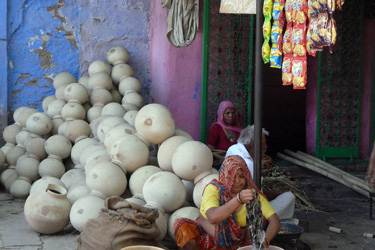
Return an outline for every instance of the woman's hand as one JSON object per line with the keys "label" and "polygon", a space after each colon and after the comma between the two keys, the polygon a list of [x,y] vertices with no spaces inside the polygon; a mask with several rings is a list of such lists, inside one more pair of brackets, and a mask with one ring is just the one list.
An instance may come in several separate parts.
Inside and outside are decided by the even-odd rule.
{"label": "woman's hand", "polygon": [[254,198],[254,194],[252,190],[248,189],[243,189],[245,190],[241,190],[238,194],[239,199],[244,203],[249,204]]}

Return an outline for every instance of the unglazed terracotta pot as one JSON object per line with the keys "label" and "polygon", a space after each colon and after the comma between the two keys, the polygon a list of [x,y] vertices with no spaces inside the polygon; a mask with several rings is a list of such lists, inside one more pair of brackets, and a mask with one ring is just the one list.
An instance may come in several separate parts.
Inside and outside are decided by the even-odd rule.
{"label": "unglazed terracotta pot", "polygon": [[23,147],[15,146],[8,150],[5,156],[7,162],[9,166],[16,166],[17,162],[17,161],[20,157],[26,153],[26,151]]}
{"label": "unglazed terracotta pot", "polygon": [[218,174],[211,174],[198,181],[195,185],[193,193],[193,197],[194,203],[196,206],[196,207],[200,208],[203,191],[207,184],[211,182],[211,180],[216,179],[218,179]]}
{"label": "unglazed terracotta pot", "polygon": [[16,123],[21,125],[24,128],[26,128],[26,123],[29,117],[33,114],[39,112],[35,109],[29,108],[25,107],[25,108],[21,110],[17,117]]}
{"label": "unglazed terracotta pot", "polygon": [[86,184],[82,183],[78,183],[70,188],[68,192],[67,197],[68,198],[72,205],[79,199],[85,196],[89,195],[90,191]]}
{"label": "unglazed terracotta pot", "polygon": [[21,176],[13,182],[10,187],[10,190],[9,190],[11,194],[12,195],[16,198],[22,199],[26,199],[29,195],[29,192],[31,187],[31,183],[29,179]]}
{"label": "unglazed terracotta pot", "polygon": [[96,106],[99,105],[103,106],[113,101],[113,98],[111,92],[106,89],[102,88],[93,89],[90,95],[90,103],[92,106]]}
{"label": "unglazed terracotta pot", "polygon": [[85,121],[81,120],[75,120],[68,122],[65,129],[64,134],[72,143],[74,143],[78,141],[82,138],[87,137],[90,135],[91,131],[89,124]]}
{"label": "unglazed terracotta pot", "polygon": [[75,101],[70,101],[66,104],[65,104],[61,111],[61,115],[65,121],[74,120],[78,119],[81,120],[85,119],[86,115],[86,111],[85,109],[79,102]]}
{"label": "unglazed terracotta pot", "polygon": [[59,135],[55,135],[50,137],[46,140],[46,141],[44,145],[46,151],[49,156],[53,156],[57,159],[61,160],[66,158],[69,157],[72,149],[72,144],[65,136]]}
{"label": "unglazed terracotta pot", "polygon": [[2,172],[0,178],[1,184],[6,188],[5,183],[8,178],[9,177],[13,175],[15,176],[15,177],[13,181],[16,179],[17,179],[18,176],[15,169],[15,166],[10,166]]}
{"label": "unglazed terracotta pot", "polygon": [[69,215],[71,207],[71,202],[66,198],[67,193],[66,189],[60,186],[52,184],[49,184],[45,191],[38,191],[31,194],[26,200],[24,208],[24,212],[26,220],[31,228],[37,232],[44,234],[53,234],[62,230],[69,222]]}
{"label": "unglazed terracotta pot", "polygon": [[110,116],[99,116],[99,117],[90,122],[89,127],[90,125],[91,133],[91,137],[92,137],[98,140],[99,141],[97,136],[97,132],[98,126],[99,126],[101,121]]}
{"label": "unglazed terracotta pot", "polygon": [[51,184],[52,184],[61,186],[65,188],[66,188],[65,184],[59,179],[54,177],[49,176],[45,176],[40,179],[37,180],[33,183],[32,184],[30,190],[30,194],[41,190],[45,191],[50,183]]}
{"label": "unglazed terracotta pot", "polygon": [[72,169],[65,172],[65,173],[60,179],[64,184],[68,190],[73,186],[78,183],[83,182],[85,182],[86,178],[86,174],[84,170],[82,169]]}
{"label": "unglazed terracotta pot", "polygon": [[139,109],[139,108],[132,104],[128,103],[122,103],[122,105],[125,109],[127,112],[131,110],[135,110],[138,111]]}
{"label": "unglazed terracotta pot", "polygon": [[130,57],[128,52],[127,49],[121,46],[116,46],[114,47],[113,47],[107,51],[106,58],[109,64],[114,65],[116,65],[120,63],[127,63]]}
{"label": "unglazed terracotta pot", "polygon": [[38,169],[38,172],[41,177],[49,176],[57,178],[61,178],[64,174],[66,170],[64,165],[61,160],[62,159],[52,156],[50,156],[40,162]]}
{"label": "unglazed terracotta pot", "polygon": [[96,219],[99,215],[100,212],[103,207],[104,209],[104,199],[101,198],[97,196],[90,194],[89,194],[78,199],[72,206],[69,217],[70,217],[70,221],[74,228],[79,231],[81,232],[83,230],[85,223],[91,219]]}
{"label": "unglazed terracotta pot", "polygon": [[20,176],[27,178],[30,182],[31,183],[35,181],[40,178],[40,176],[38,172],[38,168],[40,163],[38,160],[29,156],[23,155],[17,160],[16,169],[17,174]]}
{"label": "unglazed terracotta pot", "polygon": [[84,149],[83,150],[80,156],[80,161],[79,159],[80,165],[82,166],[83,170],[86,164],[87,159],[94,153],[98,151],[106,150],[103,144],[99,142],[97,143],[96,143],[89,145]]}
{"label": "unglazed terracotta pot", "polygon": [[99,88],[108,90],[108,91],[112,89],[112,81],[111,76],[108,75],[108,74],[101,72],[91,75],[88,81],[88,86],[90,91],[92,91]]}
{"label": "unglazed terracotta pot", "polygon": [[135,127],[135,120],[138,113],[138,110],[130,110],[128,111],[127,111],[123,117],[126,122],[132,126]]}
{"label": "unglazed terracotta pot", "polygon": [[173,225],[177,218],[178,219],[183,218],[187,218],[194,221],[198,218],[200,212],[198,208],[190,206],[186,207],[183,207],[179,209],[172,213],[168,220],[168,233],[172,240],[176,241],[176,239],[174,235]]}
{"label": "unglazed terracotta pot", "polygon": [[104,199],[113,196],[120,196],[125,190],[127,186],[127,179],[124,171],[120,167],[115,164],[111,162],[102,162],[90,168],[87,173],[86,178],[86,184],[90,189],[92,193]]}
{"label": "unglazed terracotta pot", "polygon": [[181,207],[186,199],[186,192],[185,187],[181,180],[174,174],[166,171],[162,171],[154,174],[149,177],[144,184],[143,189],[143,195],[146,202],[148,206],[156,207],[166,212],[172,212]]}
{"label": "unglazed terracotta pot", "polygon": [[193,198],[193,194],[194,188],[195,186],[193,181],[189,181],[183,180],[182,181],[185,187],[186,193],[186,200],[189,202],[194,202]]}
{"label": "unglazed terracotta pot", "polygon": [[101,105],[95,105],[91,107],[87,112],[86,117],[88,122],[90,123],[94,120],[100,117],[102,113],[103,106]]}
{"label": "unglazed terracotta pot", "polygon": [[82,76],[78,79],[78,83],[82,84],[83,85],[88,89],[88,82],[89,76],[85,75],[87,76]]}
{"label": "unglazed terracotta pot", "polygon": [[89,93],[87,88],[83,85],[78,83],[71,83],[64,89],[64,93],[65,101],[69,102],[70,101],[78,102],[78,103],[82,104],[88,101],[89,97]]}
{"label": "unglazed terracotta pot", "polygon": [[99,141],[103,143],[106,135],[111,129],[119,125],[126,123],[126,122],[122,117],[114,116],[109,116],[101,121],[99,125],[97,130],[97,134]]}
{"label": "unglazed terracotta pot", "polygon": [[121,94],[115,87],[114,85],[113,87],[110,91],[110,92],[112,96],[113,102],[120,103],[121,103],[122,99],[123,96]]}
{"label": "unglazed terracotta pot", "polygon": [[66,72],[63,72],[56,75],[53,81],[53,85],[56,90],[60,85],[66,84],[75,83],[76,81],[75,77],[70,73]]}
{"label": "unglazed terracotta pot", "polygon": [[61,111],[64,106],[66,103],[66,101],[64,100],[58,99],[56,100],[55,100],[50,103],[49,103],[46,114],[52,119],[58,116],[61,117]]}
{"label": "unglazed terracotta pot", "polygon": [[4,165],[5,161],[5,155],[3,151],[1,149],[0,152],[0,168]]}
{"label": "unglazed terracotta pot", "polygon": [[109,152],[113,162],[125,169],[127,173],[132,173],[139,168],[147,164],[149,155],[149,151],[148,147],[138,136],[134,135],[127,134],[122,136],[112,144],[112,146]]}
{"label": "unglazed terracotta pot", "polygon": [[112,102],[107,104],[103,107],[101,115],[105,115],[121,117],[121,118],[125,115],[126,111],[124,107],[120,104],[115,102]]}
{"label": "unglazed terracotta pot", "polygon": [[73,146],[71,150],[71,158],[75,165],[76,164],[80,164],[80,157],[84,149],[85,149],[89,146],[99,142],[96,139],[88,137],[85,137],[80,140],[76,142]]}
{"label": "unglazed terracotta pot", "polygon": [[131,90],[132,90],[138,93],[139,95],[141,92],[141,84],[137,78],[133,77],[126,77],[122,79],[119,84],[119,92],[123,95],[125,95],[126,91]]}
{"label": "unglazed terracotta pot", "polygon": [[182,179],[192,181],[196,183],[205,176],[209,174],[212,167],[213,160],[213,156],[211,151],[208,146],[201,142],[197,141],[187,141],[178,146],[174,153],[172,157],[172,164],[173,172]]}
{"label": "unglazed terracotta pot", "polygon": [[181,129],[176,127],[175,130],[175,131],[174,135],[177,136],[184,136],[192,140],[193,140],[192,136],[188,133]]}
{"label": "unglazed terracotta pot", "polygon": [[[30,133],[27,129],[23,129],[23,130],[19,132],[16,136],[16,145],[20,147],[25,148],[25,142],[30,139],[31,139],[31,134],[33,133]],[[36,136],[35,134],[34,136]]]}
{"label": "unglazed terracotta pot", "polygon": [[144,184],[149,177],[155,173],[160,172],[163,170],[155,166],[147,165],[138,169],[130,176],[129,183],[129,188],[133,196],[139,197],[144,200],[143,193],[143,188]]}
{"label": "unglazed terracotta pot", "polygon": [[12,143],[10,144],[16,145],[16,137],[18,133],[22,130],[22,126],[18,124],[15,123],[10,125],[6,126],[3,132],[3,139],[8,143]]}
{"label": "unglazed terracotta pot", "polygon": [[56,96],[54,95],[50,95],[43,99],[42,104],[43,113],[47,113],[48,109],[48,106],[52,101],[57,100]]}
{"label": "unglazed terracotta pot", "polygon": [[164,141],[160,146],[158,151],[157,154],[158,166],[159,164],[160,168],[166,171],[173,172],[172,163],[172,157],[175,151],[175,149],[183,143],[191,140],[186,137],[182,136],[172,136]]}
{"label": "unglazed terracotta pot", "polygon": [[141,109],[144,105],[144,100],[142,96],[136,92],[132,90],[127,90],[125,94],[122,99],[122,104],[131,104],[135,106],[139,109]]}
{"label": "unglazed terracotta pot", "polygon": [[111,71],[111,69],[108,63],[104,61],[100,60],[96,60],[89,65],[88,69],[88,73],[90,76],[96,73],[98,73],[102,72],[107,74],[110,75]]}
{"label": "unglazed terracotta pot", "polygon": [[48,134],[51,132],[52,128],[52,121],[50,117],[49,117],[45,114],[40,112],[36,112],[29,116],[29,117],[26,122],[26,126],[29,132],[39,135],[43,136]]}
{"label": "unglazed terracotta pot", "polygon": [[41,161],[47,157],[47,153],[45,149],[45,144],[46,140],[43,138],[31,138],[25,142],[25,148],[27,152],[31,157],[35,158],[39,161]]}
{"label": "unglazed terracotta pot", "polygon": [[169,110],[165,106],[158,104],[148,104],[138,111],[135,122],[135,127],[138,133],[144,136],[147,140],[149,142],[153,144],[160,144],[168,138],[174,134],[175,128],[175,122],[173,117]]}
{"label": "unglazed terracotta pot", "polygon": [[60,126],[64,123],[64,120],[61,115],[58,115],[53,118],[52,119],[53,127],[51,131],[51,135],[55,135],[58,134],[58,130]]}
{"label": "unglazed terracotta pot", "polygon": [[104,142],[103,142],[105,146],[108,151],[110,150],[114,142],[122,136],[128,134],[135,134],[136,132],[136,130],[131,125],[124,123],[123,123],[109,130],[104,139]]}
{"label": "unglazed terracotta pot", "polygon": [[127,77],[129,77],[134,76],[134,72],[131,66],[127,64],[123,63],[120,63],[113,66],[111,73],[111,77],[115,85],[118,85],[121,80]]}
{"label": "unglazed terracotta pot", "polygon": [[111,162],[112,159],[111,158],[107,150],[105,149],[101,150],[99,150],[95,152],[94,152],[87,157],[85,166],[84,167],[85,171],[87,172],[94,166],[100,163],[105,162]]}
{"label": "unglazed terracotta pot", "polygon": [[63,84],[58,87],[55,92],[55,95],[57,99],[61,100],[65,100],[65,96],[64,95],[65,89],[70,83],[68,84]]}

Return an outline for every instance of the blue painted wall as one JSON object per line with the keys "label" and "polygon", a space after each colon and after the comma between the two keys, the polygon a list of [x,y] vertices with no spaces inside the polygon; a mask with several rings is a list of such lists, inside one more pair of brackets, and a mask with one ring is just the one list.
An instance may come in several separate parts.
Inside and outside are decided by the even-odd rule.
{"label": "blue painted wall", "polygon": [[[111,47],[119,45],[126,47],[131,55],[129,65],[135,70],[135,75],[143,84],[143,95],[148,102],[150,83],[148,45],[149,40],[148,35],[150,4],[149,0],[63,0],[45,0],[13,1],[7,0],[0,3],[8,2],[7,11],[7,18],[8,69],[7,100],[10,118],[16,108],[23,106],[33,107],[41,110],[41,104],[44,98],[54,93],[52,82],[54,77],[59,73],[64,71],[72,73],[77,79],[81,76],[86,75],[89,64],[95,60],[105,60],[106,53]],[[6,21],[0,20],[0,25]],[[3,95],[0,102],[4,102]]]}

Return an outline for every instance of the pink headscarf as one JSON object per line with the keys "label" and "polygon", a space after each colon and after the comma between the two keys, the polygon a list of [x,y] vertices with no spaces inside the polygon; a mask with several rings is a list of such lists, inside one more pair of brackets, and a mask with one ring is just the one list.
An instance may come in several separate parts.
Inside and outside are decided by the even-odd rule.
{"label": "pink headscarf", "polygon": [[225,125],[223,119],[223,115],[226,109],[229,108],[235,108],[232,102],[230,101],[222,101],[219,105],[217,116],[217,121],[216,123],[220,125],[222,127],[226,129],[231,130],[236,132],[240,132],[242,130],[242,126],[241,128],[239,120],[238,114],[235,122],[235,126],[229,126]]}

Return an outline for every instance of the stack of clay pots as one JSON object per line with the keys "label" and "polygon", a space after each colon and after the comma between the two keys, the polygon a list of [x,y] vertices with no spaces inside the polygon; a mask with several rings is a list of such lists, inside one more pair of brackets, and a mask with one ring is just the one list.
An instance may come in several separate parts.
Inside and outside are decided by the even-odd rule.
{"label": "stack of clay pots", "polygon": [[99,60],[92,62],[88,68],[88,75],[77,79],[69,72],[63,72],[55,76],[53,83],[55,94],[45,98],[42,103],[43,112],[25,107],[18,108],[14,113],[15,123],[6,127],[3,133],[6,143],[0,150],[1,183],[16,198],[27,198],[25,205],[25,216],[31,228],[43,234],[51,234],[60,231],[70,222],[77,231],[82,231],[88,220],[97,218],[106,198],[113,196],[121,196],[134,203],[159,210],[159,218],[155,221],[161,233],[159,240],[164,239],[168,234],[173,239],[172,225],[177,218],[186,217],[193,219],[198,216],[201,194],[205,184],[217,176],[212,166],[213,157],[210,149],[203,143],[196,141],[186,132],[176,127],[173,116],[167,107],[157,103],[145,104],[141,94],[141,84],[134,76],[133,69],[128,65],[129,53],[125,48],[118,46],[108,50],[105,61]]}

